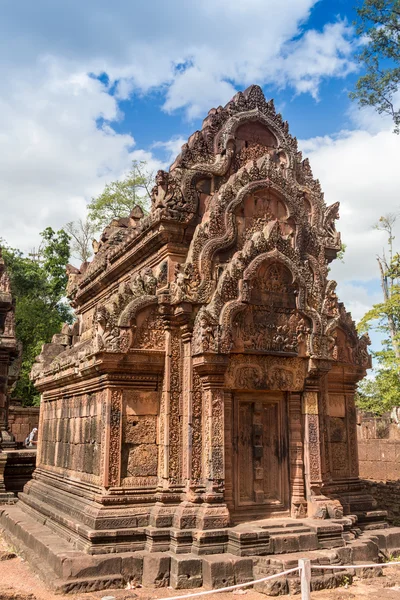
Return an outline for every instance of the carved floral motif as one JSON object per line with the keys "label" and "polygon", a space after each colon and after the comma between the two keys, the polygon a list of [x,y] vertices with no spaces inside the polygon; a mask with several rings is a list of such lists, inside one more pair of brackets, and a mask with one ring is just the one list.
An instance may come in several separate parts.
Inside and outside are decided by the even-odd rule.
{"label": "carved floral motif", "polygon": [[282,390],[301,390],[304,384],[305,364],[301,359],[270,356],[233,355],[226,375],[226,383],[228,387],[235,389],[252,389],[257,390],[261,389]]}
{"label": "carved floral motif", "polygon": [[122,405],[123,389],[114,389],[111,391],[110,410],[110,430],[108,466],[108,482],[109,486],[118,486],[120,482],[121,443]]}

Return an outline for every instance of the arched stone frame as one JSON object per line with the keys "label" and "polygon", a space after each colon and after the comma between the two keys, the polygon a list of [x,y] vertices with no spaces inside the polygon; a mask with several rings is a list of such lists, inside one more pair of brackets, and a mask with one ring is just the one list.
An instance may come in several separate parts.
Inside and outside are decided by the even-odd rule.
{"label": "arched stone frame", "polygon": [[273,120],[262,112],[257,108],[244,112],[238,115],[234,115],[228,119],[221,131],[214,139],[214,147],[217,152],[219,147],[226,148],[230,142],[235,140],[235,132],[244,124],[251,122],[258,122],[268,129],[275,138],[277,142],[277,149],[284,151],[288,160],[288,168],[293,168],[293,155],[290,149],[290,145],[287,138],[283,134],[282,130],[279,130]]}
{"label": "arched stone frame", "polygon": [[234,240],[236,235],[235,210],[244,200],[248,194],[264,189],[271,189],[279,195],[282,202],[286,205],[287,217],[293,217],[294,213],[291,196],[276,184],[268,179],[263,178],[258,180],[247,183],[236,195],[229,203],[226,207],[224,213],[224,220],[225,230],[222,236],[211,239],[206,243],[200,255],[200,266],[202,273],[207,261],[211,261],[215,253],[228,247]]}
{"label": "arched stone frame", "polygon": [[271,189],[280,197],[280,201],[285,205],[287,213],[287,219],[291,218],[295,220],[296,212],[296,208],[293,203],[293,198],[288,192],[269,179],[259,179],[259,180],[247,183],[229,203],[226,208],[223,215],[223,221],[224,229],[222,233],[219,237],[214,237],[206,242],[199,256],[198,267],[203,279],[200,289],[212,278],[212,262],[216,253],[229,248],[236,238],[237,232],[237,228],[234,211],[244,200],[248,194],[264,189]]}
{"label": "arched stone frame", "polygon": [[319,316],[317,312],[307,307],[307,286],[306,282],[292,261],[276,248],[269,252],[256,256],[248,266],[244,270],[243,277],[239,282],[239,293],[238,298],[225,304],[220,313],[219,323],[221,330],[221,338],[220,351],[225,352],[229,352],[230,348],[230,332],[234,317],[248,306],[249,300],[249,291],[252,279],[255,278],[258,270],[263,263],[281,262],[290,272],[293,278],[292,282],[298,285],[298,294],[296,298],[296,308],[307,320],[311,320],[313,328],[313,334],[319,333],[320,325]]}
{"label": "arched stone frame", "polygon": [[[291,367],[280,364],[278,370],[280,374],[276,379],[283,381],[296,381],[293,390],[286,388],[283,410],[287,416],[289,424],[288,456],[289,478],[288,500],[291,515],[295,518],[304,518],[307,513],[307,505],[305,499],[304,460],[304,451],[302,435],[301,410],[301,393],[306,377],[306,368],[307,358],[295,358],[298,362],[304,361],[303,376],[301,381],[294,374]],[[261,265],[278,262],[288,269],[291,274],[293,283],[297,283],[299,292],[296,299],[296,307],[300,314],[310,319],[310,311],[306,310],[307,294],[306,282],[288,257],[275,249],[267,253],[257,256],[245,269],[240,284],[240,293],[237,299],[226,304],[221,312],[219,323],[221,328],[227,335],[222,335],[220,350],[229,354],[231,343],[230,337],[231,325],[236,315],[249,306],[250,298],[249,292],[252,281],[257,274]],[[274,357],[246,355],[242,369],[245,383],[242,384],[256,391],[271,389],[265,379],[265,373],[259,362],[260,360],[275,361]],[[230,450],[233,446],[232,431],[232,426],[227,425],[228,429],[225,441],[226,459],[227,494],[226,499],[231,510],[235,505],[234,494],[235,485],[232,472],[233,458],[230,454]],[[230,389],[225,389],[225,418],[233,423],[234,397]],[[239,369],[230,385],[241,387],[241,373]],[[269,370],[271,382],[275,381],[274,368],[272,365]],[[227,384],[230,378],[228,366]],[[281,374],[288,372],[287,378]]]}
{"label": "arched stone frame", "polygon": [[122,340],[121,347],[124,351],[128,351],[132,346],[134,339],[134,331],[136,327],[136,320],[139,313],[143,310],[153,305],[158,305],[158,300],[157,296],[146,295],[135,299],[130,302],[121,313],[118,323],[118,325],[121,331],[120,336]]}
{"label": "arched stone frame", "polygon": [[[295,154],[293,151],[293,145],[291,137],[284,134],[282,127],[277,124],[273,119],[264,113],[257,108],[230,117],[214,140],[214,145],[215,151],[220,150],[219,145],[224,149],[230,144],[234,143],[235,137],[235,133],[240,126],[250,121],[258,121],[271,131],[277,141],[277,150],[284,150],[287,160],[287,166],[285,169],[286,177],[290,177],[295,168]],[[299,189],[307,193],[307,201],[310,205],[312,210],[311,225],[316,226],[322,225],[322,214],[320,209],[321,197],[320,193],[318,199],[315,198],[316,192],[307,186],[301,186],[298,184]]]}

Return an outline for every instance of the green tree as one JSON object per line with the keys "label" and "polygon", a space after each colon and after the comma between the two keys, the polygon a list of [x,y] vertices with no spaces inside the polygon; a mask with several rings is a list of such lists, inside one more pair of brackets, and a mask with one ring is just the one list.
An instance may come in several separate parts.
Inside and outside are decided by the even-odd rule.
{"label": "green tree", "polygon": [[363,5],[356,10],[359,18],[357,25],[357,33],[364,43],[362,51],[357,57],[361,65],[365,68],[365,72],[358,80],[354,91],[350,93],[350,97],[362,106],[372,106],[380,113],[389,114],[393,120],[395,133],[400,134],[400,106],[395,104],[395,95],[399,88],[400,78],[400,0],[364,0]]}
{"label": "green tree", "polygon": [[128,216],[130,212],[135,205],[139,205],[144,211],[148,208],[151,196],[151,188],[153,176],[146,171],[146,163],[143,161],[133,161],[131,169],[124,179],[107,184],[100,195],[92,199],[88,206],[89,214],[89,218],[95,225],[98,230],[102,230],[114,219]]}
{"label": "green tree", "polygon": [[362,410],[379,415],[391,410],[395,406],[399,406],[400,394],[400,382],[399,363],[387,339],[382,343],[382,351],[372,352],[377,364],[374,378],[365,378],[359,385],[357,393],[357,406]]}
{"label": "green tree", "polygon": [[394,228],[397,218],[396,214],[390,214],[381,217],[375,228],[386,232],[388,237],[388,257],[384,251],[382,256],[377,257],[380,275],[383,301],[374,305],[363,317],[358,326],[359,331],[363,332],[374,329],[384,335],[381,350],[372,353],[376,363],[374,379],[364,379],[359,386],[358,395],[358,406],[363,409],[380,414],[400,404],[400,254],[393,254],[394,234]]}
{"label": "green tree", "polygon": [[9,247],[3,243],[3,248],[2,252],[11,281],[11,287],[16,303],[15,315],[16,321],[16,336],[23,344],[21,370],[20,377],[13,392],[13,396],[22,399],[25,404],[38,404],[39,396],[29,378],[30,372],[36,356],[40,353],[43,344],[51,341],[52,336],[60,331],[63,322],[72,322],[72,312],[65,299],[65,289],[67,280],[65,268],[69,258],[69,236],[62,230],[56,233],[51,228],[47,228],[41,235],[43,240],[37,256],[31,257],[25,257],[19,250]]}

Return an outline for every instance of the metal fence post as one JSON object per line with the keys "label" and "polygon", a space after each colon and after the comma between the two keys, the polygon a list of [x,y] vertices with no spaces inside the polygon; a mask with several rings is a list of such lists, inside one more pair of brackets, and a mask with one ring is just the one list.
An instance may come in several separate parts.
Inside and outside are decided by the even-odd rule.
{"label": "metal fence post", "polygon": [[311,600],[310,589],[311,591],[311,563],[309,559],[299,559],[299,563],[301,586],[301,600]]}

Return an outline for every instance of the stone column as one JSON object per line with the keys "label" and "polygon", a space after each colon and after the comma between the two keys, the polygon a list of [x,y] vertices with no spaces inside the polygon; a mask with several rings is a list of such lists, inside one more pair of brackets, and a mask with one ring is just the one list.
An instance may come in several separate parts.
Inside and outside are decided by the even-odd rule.
{"label": "stone column", "polygon": [[197,516],[197,528],[205,530],[222,528],[229,525],[229,512],[224,497],[225,469],[224,420],[224,376],[227,365],[227,357],[211,353],[197,356],[193,359],[194,367],[201,378],[203,397],[203,425],[202,429],[203,445],[202,470],[205,489],[203,497],[203,503]]}
{"label": "stone column", "polygon": [[299,393],[288,393],[289,433],[290,484],[291,510],[291,516],[294,518],[303,518],[307,516],[307,503],[305,499],[304,462],[303,456],[304,452],[304,447],[302,431],[301,396]]}
{"label": "stone column", "polygon": [[9,290],[8,279],[5,281],[4,266],[0,253],[0,343],[1,347],[0,354],[0,503],[6,503],[15,501],[15,497],[11,492],[7,492],[5,488],[4,477],[4,473],[7,460],[7,455],[2,453],[2,448],[15,446],[13,438],[8,431],[7,415],[9,370],[12,357],[16,350],[16,340],[13,331],[10,331],[6,319],[10,316],[13,304],[12,301],[12,296]]}
{"label": "stone column", "polygon": [[318,390],[308,385],[303,393],[302,404],[302,411],[304,418],[304,450],[305,478],[306,492],[308,504],[309,517],[315,508],[310,505],[314,497],[320,496],[322,483],[321,448],[318,397]]}
{"label": "stone column", "polygon": [[11,503],[16,501],[14,494],[6,491],[4,479],[4,473],[7,461],[7,454],[1,450],[3,444],[8,441],[9,437],[7,429],[7,390],[9,362],[9,352],[0,352],[0,504],[7,503]]}
{"label": "stone column", "polygon": [[[184,490],[183,477],[183,465],[188,473],[189,465],[187,459],[183,460],[183,443],[188,447],[189,439],[187,434],[184,440],[183,410],[182,384],[183,354],[183,346],[189,344],[190,340],[189,334],[182,342],[179,319],[174,318],[169,301],[169,297],[166,293],[160,300],[160,305],[164,320],[165,334],[165,356],[163,386],[161,401],[159,421],[159,481],[157,497],[157,501],[151,511],[149,524],[153,527],[172,527],[177,506],[181,501]],[[188,426],[188,412],[186,407],[186,433]],[[180,527],[179,517],[176,517],[175,527]],[[186,396],[188,397],[188,391],[186,385]]]}
{"label": "stone column", "polygon": [[[182,432],[181,453],[182,477],[182,484],[185,490],[182,496],[183,500],[176,510],[173,519],[173,527],[180,530],[185,529],[193,529],[196,525],[196,516],[198,509],[196,487],[196,483],[192,480],[195,474],[196,466],[193,469],[193,424],[196,428],[195,431],[197,434],[197,404],[195,410],[196,415],[194,424],[193,413],[193,374],[191,350],[191,344],[192,332],[187,318],[183,317],[190,315],[191,309],[190,304],[187,311],[181,315],[181,337],[182,359],[181,398]],[[181,541],[182,534],[172,533],[172,541],[176,548]],[[196,437],[195,442],[194,457],[196,461],[198,439]]]}
{"label": "stone column", "polygon": [[326,431],[324,431],[326,407],[323,398],[325,388],[324,381],[326,373],[322,372],[313,377],[306,380],[302,401],[302,410],[304,421],[304,440],[305,486],[309,517],[322,519],[327,517],[340,518],[343,514],[343,508],[339,501],[331,499],[325,496],[323,490],[329,479],[328,456],[326,456],[327,443]]}

